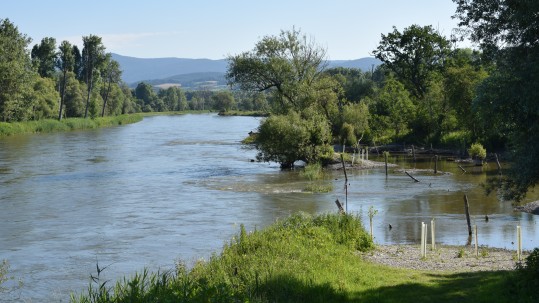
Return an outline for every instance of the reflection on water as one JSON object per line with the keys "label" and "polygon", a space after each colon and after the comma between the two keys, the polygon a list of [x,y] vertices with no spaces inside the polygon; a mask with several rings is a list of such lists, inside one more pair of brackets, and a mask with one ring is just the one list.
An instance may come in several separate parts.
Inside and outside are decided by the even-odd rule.
{"label": "reflection on water", "polygon": [[[23,278],[26,286],[6,300],[58,301],[67,302],[70,291],[83,291],[98,260],[101,266],[109,265],[105,278],[116,279],[147,267],[153,270],[172,267],[176,259],[183,259],[188,263],[217,251],[237,232],[242,222],[249,229],[266,226],[278,218],[300,211],[309,213],[336,212],[335,199],[345,201],[342,171],[330,172],[326,182],[333,182],[334,192],[322,194],[305,193],[308,182],[298,177],[298,172],[282,172],[277,164],[251,162],[256,152],[242,147],[238,142],[259,125],[259,118],[243,117],[219,117],[215,115],[188,115],[165,117],[150,117],[137,124],[98,130],[40,135],[19,136],[0,140],[0,259],[8,259],[14,276]],[[429,172],[412,172],[422,182],[416,183],[400,171],[391,169],[387,179],[382,169],[349,172],[348,209],[366,218],[369,207],[374,206],[379,212],[374,218],[376,243],[419,243],[420,223],[436,219],[438,241],[450,244],[465,244],[467,239],[463,195],[468,194],[473,224],[478,224],[480,245],[513,248],[517,224],[522,224],[525,250],[537,246],[537,218],[531,215],[513,212],[510,203],[498,201],[495,196],[486,197],[478,184],[485,181],[488,175],[495,174],[495,166],[480,168],[465,166],[467,173],[463,174],[457,164],[442,159],[437,169],[452,173],[435,175]],[[412,164],[403,157],[390,159],[409,169],[432,169],[434,165],[432,156]],[[488,214],[490,219],[487,223],[483,217]]]}

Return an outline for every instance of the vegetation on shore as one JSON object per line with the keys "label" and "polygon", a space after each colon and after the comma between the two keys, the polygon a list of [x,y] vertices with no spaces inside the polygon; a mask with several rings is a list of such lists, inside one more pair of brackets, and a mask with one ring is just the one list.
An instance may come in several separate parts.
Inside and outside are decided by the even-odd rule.
{"label": "vegetation on shore", "polygon": [[388,267],[363,260],[356,252],[371,250],[373,245],[359,218],[352,215],[327,214],[315,216],[297,214],[278,222],[261,231],[248,232],[242,226],[239,234],[226,244],[220,254],[212,256],[209,261],[199,261],[190,269],[180,262],[174,271],[155,273],[145,271],[111,286],[96,275],[86,294],[72,295],[71,302],[379,302],[535,302],[537,295],[533,287],[538,279],[533,270],[462,273],[439,272],[435,273]]}
{"label": "vegetation on shore", "polygon": [[68,118],[60,120],[46,119],[34,121],[16,122],[0,122],[0,137],[10,136],[19,134],[42,133],[48,133],[61,131],[65,131],[89,129],[95,129],[105,127],[135,123],[142,120],[143,116],[139,114],[130,114],[128,115],[110,116],[94,118],[95,119],[75,118]]}

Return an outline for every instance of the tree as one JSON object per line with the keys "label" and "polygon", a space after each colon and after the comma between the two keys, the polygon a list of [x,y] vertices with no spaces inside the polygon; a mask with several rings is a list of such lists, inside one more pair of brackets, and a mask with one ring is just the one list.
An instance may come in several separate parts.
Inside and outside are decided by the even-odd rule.
{"label": "tree", "polygon": [[31,109],[32,113],[31,118],[33,120],[37,120],[56,117],[55,116],[58,111],[58,102],[59,95],[55,88],[55,83],[53,79],[49,78],[43,78],[36,76],[32,89],[29,93],[29,95],[25,97],[33,103]]}
{"label": "tree", "polygon": [[230,110],[235,105],[235,101],[234,97],[230,91],[220,91],[213,95],[212,98],[214,102],[214,106],[217,110],[226,112]]}
{"label": "tree", "polygon": [[67,74],[73,71],[75,64],[75,58],[73,52],[73,46],[67,41],[62,41],[62,42],[59,48],[59,52],[58,57],[56,63],[56,67],[61,71],[60,92],[60,104],[59,109],[58,120],[62,120],[62,113],[65,101],[65,90],[67,82]]}
{"label": "tree", "polygon": [[42,39],[40,44],[36,44],[32,49],[31,54],[33,65],[36,69],[38,73],[41,77],[53,78],[55,74],[55,65],[57,56],[56,49],[56,38],[47,37]]}
{"label": "tree", "polygon": [[290,110],[299,111],[309,106],[308,102],[313,100],[305,100],[303,93],[310,89],[319,77],[325,66],[325,50],[317,46],[313,40],[309,40],[297,30],[293,29],[289,31],[281,31],[280,36],[266,36],[256,44],[252,51],[228,57],[229,64],[226,75],[229,84],[247,91],[261,92],[266,91],[272,92],[280,107],[276,109],[281,113],[286,113]]}
{"label": "tree", "polygon": [[142,110],[146,112],[150,112],[153,111],[152,106],[158,97],[153,89],[152,85],[149,84],[144,82],[140,82],[135,89],[135,98],[142,101]]}
{"label": "tree", "polygon": [[369,127],[370,113],[367,105],[365,102],[349,104],[343,106],[342,114],[343,124],[342,128],[345,128],[344,125],[349,125],[345,127],[350,129],[346,131],[347,133],[351,131],[356,139],[348,143],[356,144],[358,140],[361,141],[365,134],[369,131]]}
{"label": "tree", "polygon": [[264,161],[274,161],[280,163],[281,168],[288,168],[292,167],[295,161],[302,160],[308,163],[314,163],[327,160],[331,158],[333,154],[333,150],[329,143],[331,142],[331,136],[328,123],[324,116],[316,113],[309,113],[307,119],[303,118],[299,114],[294,111],[290,111],[287,115],[279,115],[271,116],[263,121],[258,128],[258,133],[255,142],[258,152],[257,158]]}
{"label": "tree", "polygon": [[0,19],[0,120],[4,122],[22,120],[28,117],[29,105],[23,96],[31,89],[32,81],[31,62],[30,57],[26,50],[31,40],[31,39],[20,33],[17,27],[7,19]]}
{"label": "tree", "polygon": [[422,99],[427,92],[429,80],[431,73],[442,70],[445,61],[450,52],[450,42],[433,29],[431,25],[422,27],[417,25],[413,25],[405,29],[402,33],[398,31],[396,27],[393,27],[393,32],[383,35],[379,45],[373,52],[376,58],[382,61],[390,70],[394,72],[398,80],[403,83],[413,96],[418,99]]}
{"label": "tree", "polygon": [[101,74],[103,78],[104,82],[101,91],[101,96],[103,100],[103,105],[101,115],[103,118],[105,114],[105,109],[107,108],[107,104],[113,85],[117,85],[121,80],[121,73],[120,66],[118,62],[112,59],[111,54],[106,54],[104,61],[104,66]]}
{"label": "tree", "polygon": [[404,87],[404,85],[395,79],[390,77],[374,98],[374,102],[372,109],[376,119],[381,119],[386,123],[380,123],[377,125],[382,125],[382,128],[393,128],[396,137],[406,134],[409,130],[410,124],[414,119],[416,108],[411,100],[408,92]]}
{"label": "tree", "polygon": [[509,138],[509,148],[514,162],[503,185],[505,197],[509,199],[522,200],[529,189],[534,187],[539,181],[539,102],[539,90],[539,38],[539,23],[536,18],[539,13],[539,1],[491,0],[453,0],[457,5],[456,17],[460,19],[459,25],[466,28],[465,33],[469,34],[472,41],[479,43],[486,57],[496,63],[496,68],[480,86],[473,106],[478,109],[480,115]]}
{"label": "tree", "polygon": [[84,80],[87,85],[87,95],[85,111],[84,118],[87,118],[90,101],[91,96],[95,79],[95,75],[98,70],[105,59],[105,48],[100,37],[93,35],[88,36],[83,36],[83,43],[84,47],[82,53],[82,62],[83,68]]}
{"label": "tree", "polygon": [[85,109],[84,94],[86,90],[84,83],[79,82],[73,72],[68,72],[66,77],[64,97],[65,117],[83,117]]}

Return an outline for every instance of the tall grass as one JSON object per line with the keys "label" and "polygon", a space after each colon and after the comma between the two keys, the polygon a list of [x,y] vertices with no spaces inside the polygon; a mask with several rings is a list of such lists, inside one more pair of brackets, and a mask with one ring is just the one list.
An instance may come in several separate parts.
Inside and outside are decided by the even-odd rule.
{"label": "tall grass", "polygon": [[316,216],[297,214],[276,223],[261,231],[248,231],[242,225],[238,234],[225,246],[219,255],[215,254],[207,261],[199,261],[189,270],[182,262],[171,272],[151,273],[145,270],[110,287],[103,282],[93,282],[86,293],[71,298],[72,302],[267,302],[472,302],[537,302],[537,295],[534,288],[523,293],[517,292],[518,272],[492,272],[456,273],[424,272],[392,268],[363,261],[356,251],[369,252],[373,245],[359,218],[351,215],[328,214]]}
{"label": "tall grass", "polygon": [[304,178],[310,181],[308,185],[305,188],[305,190],[310,192],[317,193],[330,192],[334,189],[332,183],[324,181],[324,172],[321,163],[312,163],[307,165],[306,165],[302,171],[300,171],[300,177]]}
{"label": "tall grass", "polygon": [[67,118],[60,121],[51,119],[47,119],[35,121],[17,122],[0,122],[0,137],[12,136],[18,134],[41,133],[49,133],[54,132],[75,130],[94,129],[105,127],[135,123],[142,120],[143,116],[138,114],[132,114],[128,115],[112,116],[92,119],[76,118]]}

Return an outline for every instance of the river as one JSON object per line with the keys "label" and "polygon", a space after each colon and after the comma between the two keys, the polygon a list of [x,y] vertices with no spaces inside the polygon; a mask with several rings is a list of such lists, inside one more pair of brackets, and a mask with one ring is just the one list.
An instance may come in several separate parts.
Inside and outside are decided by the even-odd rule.
{"label": "river", "polygon": [[[258,126],[261,118],[245,117],[222,117],[212,114],[146,117],[140,123],[104,129],[61,133],[17,136],[0,139],[0,258],[10,262],[10,276],[23,279],[23,288],[0,294],[0,302],[68,302],[70,292],[83,293],[89,282],[90,274],[95,274],[97,261],[101,267],[107,266],[103,278],[114,280],[147,268],[153,271],[171,269],[178,260],[190,264],[201,258],[207,259],[216,252],[245,224],[247,229],[261,228],[284,216],[300,211],[313,213],[336,212],[335,199],[345,201],[342,171],[332,172],[325,183],[333,183],[334,191],[322,195],[302,192],[309,183],[298,176],[298,172],[281,172],[278,164],[253,162],[255,151],[242,146],[239,141]],[[391,169],[388,177],[379,169],[349,172],[348,210],[360,214],[368,225],[367,211],[371,206],[379,212],[374,216],[374,234],[376,243],[419,243],[420,223],[435,218],[438,243],[466,245],[467,233],[463,195],[468,194],[473,224],[478,224],[479,245],[515,249],[516,225],[522,225],[524,249],[537,247],[538,221],[537,216],[513,211],[510,202],[501,202],[494,196],[486,197],[480,185],[492,171],[492,165],[481,169],[470,167],[464,175],[455,163],[441,160],[439,170],[451,172],[443,175],[419,174],[420,183],[416,183],[401,172]],[[432,168],[432,158],[412,164],[401,158],[390,158],[404,167]]]}

